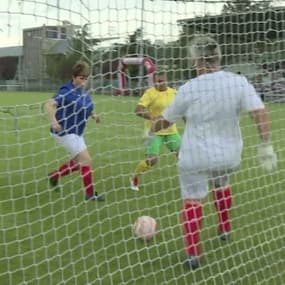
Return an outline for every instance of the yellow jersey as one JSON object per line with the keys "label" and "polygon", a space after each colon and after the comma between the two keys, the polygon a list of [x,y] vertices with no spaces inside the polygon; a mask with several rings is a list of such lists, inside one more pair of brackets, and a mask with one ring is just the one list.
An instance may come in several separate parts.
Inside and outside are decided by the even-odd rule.
{"label": "yellow jersey", "polygon": [[[173,100],[174,99],[176,94],[176,90],[172,88],[168,87],[165,91],[160,91],[155,88],[156,87],[151,87],[145,91],[143,95],[140,99],[138,103],[138,105],[140,105],[146,108],[151,116],[154,117],[160,116],[166,108]],[[176,124],[172,124],[169,128],[161,130],[155,133],[158,135],[169,135],[178,133],[177,129]],[[145,120],[145,130],[149,130],[151,127],[151,121],[149,120]]]}

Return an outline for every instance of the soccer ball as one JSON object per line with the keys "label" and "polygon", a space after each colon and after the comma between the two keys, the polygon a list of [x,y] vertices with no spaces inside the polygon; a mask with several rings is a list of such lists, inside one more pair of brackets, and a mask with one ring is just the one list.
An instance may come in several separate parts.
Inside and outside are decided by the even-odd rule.
{"label": "soccer ball", "polygon": [[157,223],[155,219],[149,216],[140,216],[135,222],[133,226],[133,231],[135,236],[145,241],[151,240],[155,235],[157,232]]}

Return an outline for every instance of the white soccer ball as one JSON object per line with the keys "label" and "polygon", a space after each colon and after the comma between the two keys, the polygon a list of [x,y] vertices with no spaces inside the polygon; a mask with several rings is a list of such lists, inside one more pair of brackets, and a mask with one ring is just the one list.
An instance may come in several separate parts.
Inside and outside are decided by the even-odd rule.
{"label": "white soccer ball", "polygon": [[133,231],[135,236],[145,241],[151,240],[155,235],[157,232],[157,223],[155,219],[149,216],[140,216],[135,222],[133,226]]}

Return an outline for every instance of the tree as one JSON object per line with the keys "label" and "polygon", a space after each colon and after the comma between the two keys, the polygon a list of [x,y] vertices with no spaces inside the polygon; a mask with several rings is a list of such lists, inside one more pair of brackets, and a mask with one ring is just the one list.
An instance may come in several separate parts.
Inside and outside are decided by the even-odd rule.
{"label": "tree", "polygon": [[262,0],[258,0],[254,1],[250,0],[228,0],[224,5],[222,11],[222,13],[235,13],[242,12],[259,11],[263,11],[267,9],[272,6],[272,1],[270,0],[265,0],[267,1]]}
{"label": "tree", "polygon": [[92,62],[93,47],[99,43],[101,39],[93,39],[90,35],[89,28],[87,24],[80,29],[76,31],[73,37],[70,41],[69,48],[65,54],[60,54],[52,55],[48,56],[47,61],[47,72],[51,79],[53,79],[56,81],[63,81],[69,79],[71,76],[71,71],[72,67],[76,61],[80,60],[84,60],[88,62]]}

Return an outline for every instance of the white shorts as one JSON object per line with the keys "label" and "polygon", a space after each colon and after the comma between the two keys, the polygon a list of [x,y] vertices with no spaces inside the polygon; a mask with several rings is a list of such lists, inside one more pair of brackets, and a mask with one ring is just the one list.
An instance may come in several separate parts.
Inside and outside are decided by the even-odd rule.
{"label": "white shorts", "polygon": [[223,187],[227,186],[229,182],[228,179],[229,174],[235,170],[233,169],[221,171],[208,171],[194,172],[186,171],[182,169],[179,169],[179,176],[181,192],[182,198],[183,200],[188,199],[198,200],[203,199],[207,196],[208,192],[208,185],[210,180],[214,187]]}
{"label": "white shorts", "polygon": [[87,147],[85,143],[84,138],[75,134],[68,134],[63,136],[59,136],[55,134],[51,134],[54,139],[70,154],[72,158],[73,158],[81,152],[86,149],[87,149]]}

